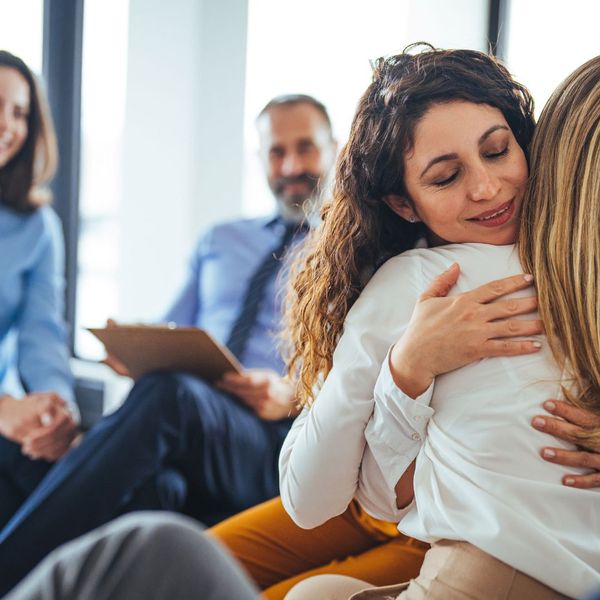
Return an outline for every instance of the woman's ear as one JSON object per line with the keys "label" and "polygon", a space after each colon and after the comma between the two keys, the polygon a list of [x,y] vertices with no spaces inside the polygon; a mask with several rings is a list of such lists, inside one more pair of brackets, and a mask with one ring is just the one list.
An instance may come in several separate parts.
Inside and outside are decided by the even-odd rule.
{"label": "woman's ear", "polygon": [[405,197],[397,194],[389,194],[383,197],[385,202],[390,208],[390,209],[404,219],[412,223],[420,221],[414,209]]}

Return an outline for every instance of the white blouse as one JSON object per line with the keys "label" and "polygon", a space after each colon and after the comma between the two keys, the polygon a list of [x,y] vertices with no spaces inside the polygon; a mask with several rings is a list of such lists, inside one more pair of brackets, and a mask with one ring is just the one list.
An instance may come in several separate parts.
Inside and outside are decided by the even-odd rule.
{"label": "white blouse", "polygon": [[[393,384],[386,356],[390,346],[397,341],[408,322],[417,299],[431,280],[455,261],[461,265],[461,276],[451,295],[470,290],[489,281],[522,272],[514,247],[465,244],[408,252],[387,262],[373,277],[349,313],[341,340],[334,355],[334,364],[312,409],[303,411],[287,437],[280,458],[281,495],[285,508],[300,526],[313,527],[344,511],[354,495],[372,516],[400,521],[401,532],[431,542],[440,539],[465,540],[569,597],[581,598],[600,585],[600,491],[569,488],[560,483],[566,468],[541,460],[538,449],[548,444],[573,450],[573,446],[533,429],[529,423],[546,399],[560,397],[560,374],[546,343],[537,354],[518,357],[485,359],[438,378],[433,386],[415,401],[406,396]],[[395,506],[394,486],[414,457],[418,457],[414,480],[415,502],[400,512]],[[532,290],[523,290],[514,296],[530,295]]]}

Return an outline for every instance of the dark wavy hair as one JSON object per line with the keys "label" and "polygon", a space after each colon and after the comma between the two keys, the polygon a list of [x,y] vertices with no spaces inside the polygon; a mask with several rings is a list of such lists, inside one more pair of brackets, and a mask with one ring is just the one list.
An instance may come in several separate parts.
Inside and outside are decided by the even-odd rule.
{"label": "dark wavy hair", "polygon": [[438,50],[427,44],[410,45],[400,54],[375,61],[372,81],[359,102],[348,140],[337,162],[332,200],[323,205],[321,228],[312,234],[292,269],[292,281],[288,293],[283,337],[287,345],[288,374],[298,384],[298,397],[301,403],[310,403],[320,382],[331,369],[333,352],[341,334],[345,317],[374,270],[389,257],[410,249],[426,232],[423,223],[409,223],[394,213],[383,200],[389,194],[407,195],[404,180],[404,156],[412,149],[415,126],[433,105],[460,100],[492,106],[501,111],[526,156],[534,128],[533,101],[527,89],[513,79],[508,70],[493,57],[473,50]]}
{"label": "dark wavy hair", "polygon": [[20,212],[30,212],[51,199],[51,194],[44,186],[52,177],[56,171],[58,160],[58,152],[55,133],[49,109],[45,97],[37,80],[28,67],[21,59],[6,51],[0,50],[0,68],[10,68],[16,70],[28,83],[30,95],[30,104],[28,118],[28,134],[23,146],[7,165],[0,169],[0,203]]}

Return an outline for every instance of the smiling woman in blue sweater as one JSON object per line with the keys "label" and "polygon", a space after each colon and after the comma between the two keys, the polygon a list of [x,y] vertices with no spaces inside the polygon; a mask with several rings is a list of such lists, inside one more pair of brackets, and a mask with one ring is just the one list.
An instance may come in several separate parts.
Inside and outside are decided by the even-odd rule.
{"label": "smiling woman in blue sweater", "polygon": [[66,452],[76,432],[77,412],[73,400],[73,386],[68,364],[68,356],[63,318],[64,254],[61,225],[55,213],[48,205],[51,196],[44,186],[54,173],[57,165],[57,146],[51,118],[37,81],[23,61],[8,52],[0,51],[0,525],[6,522],[56,459]]}

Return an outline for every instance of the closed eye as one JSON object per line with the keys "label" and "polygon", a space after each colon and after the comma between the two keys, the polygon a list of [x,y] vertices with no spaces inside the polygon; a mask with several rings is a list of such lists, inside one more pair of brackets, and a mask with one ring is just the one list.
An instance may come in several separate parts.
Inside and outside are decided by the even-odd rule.
{"label": "closed eye", "polygon": [[502,157],[508,154],[508,147],[507,145],[504,149],[498,152],[486,154],[486,158],[490,159],[494,159]]}
{"label": "closed eye", "polygon": [[434,185],[438,187],[443,187],[450,184],[451,183],[456,179],[458,175],[458,170],[451,175],[445,179],[436,181],[433,182]]}

